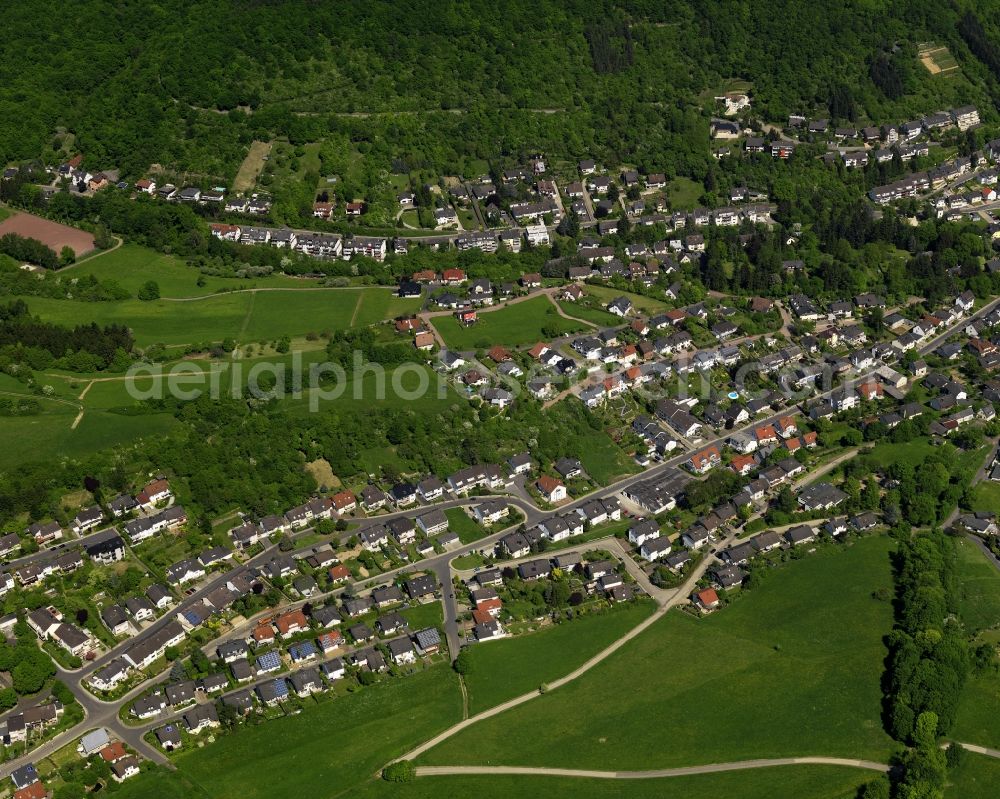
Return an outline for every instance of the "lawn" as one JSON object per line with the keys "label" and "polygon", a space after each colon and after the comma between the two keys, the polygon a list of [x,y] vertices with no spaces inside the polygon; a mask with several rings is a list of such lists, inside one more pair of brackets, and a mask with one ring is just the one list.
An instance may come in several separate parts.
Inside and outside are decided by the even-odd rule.
{"label": "lawn", "polygon": [[[444,797],[475,797],[481,799],[526,799],[541,796],[551,799],[690,799],[696,797],[737,797],[741,799],[773,799],[777,797],[794,797],[798,799],[855,799],[858,786],[872,779],[874,773],[854,769],[822,766],[794,766],[661,779],[617,781],[554,777],[502,776],[473,776],[421,777],[409,783],[391,785],[371,783],[352,795],[356,799],[373,799],[391,796],[395,799],[440,799]],[[160,799],[152,794],[149,799]]]}
{"label": "lawn", "polygon": [[946,799],[994,799],[997,795],[997,787],[1000,783],[1000,760],[986,756],[967,752],[961,766],[948,773],[948,786],[945,792]]}
{"label": "lawn", "polygon": [[449,526],[449,530],[455,533],[463,544],[467,544],[482,538],[486,534],[485,530],[468,515],[463,508],[451,508],[445,511]]}
{"label": "lawn", "polygon": [[538,688],[541,684],[554,680],[577,667],[651,614],[654,603],[647,601],[619,607],[605,613],[585,616],[531,633],[470,647],[470,668],[465,676],[469,699],[470,716]]}
{"label": "lawn", "polygon": [[[584,290],[602,304],[606,305],[617,298],[623,296],[630,300],[635,308],[642,313],[653,315],[664,312],[668,307],[666,303],[646,296],[628,292],[623,292],[608,286],[601,286],[587,285]],[[618,319],[618,325],[622,325],[622,320]]]}
{"label": "lawn", "polygon": [[415,632],[430,627],[440,627],[443,623],[443,612],[442,603],[434,601],[423,604],[416,604],[399,612],[405,618],[411,631]]}
{"label": "lawn", "polygon": [[699,198],[704,192],[703,185],[685,177],[678,177],[669,183],[666,190],[670,204],[673,209],[688,210],[694,209],[699,203]]}
{"label": "lawn", "polygon": [[892,606],[873,597],[875,589],[892,586],[889,556],[894,544],[884,537],[870,537],[844,547],[830,547],[782,567],[759,588],[711,616],[701,619],[673,610],[615,654],[572,683],[467,729],[428,752],[422,760],[429,764],[508,764],[601,769],[646,769],[766,757],[820,755],[887,760],[895,745],[881,727],[881,679],[886,651],[882,638],[892,628]]}
{"label": "lawn", "polygon": [[42,460],[52,460],[64,457],[81,458],[110,447],[131,443],[145,436],[163,436],[177,423],[169,414],[130,417],[96,410],[87,410],[76,429],[70,429],[78,410],[46,400],[40,400],[44,411],[36,416],[12,417],[0,417],[0,440],[6,443],[0,452],[0,469],[14,468],[21,464]]}
{"label": "lawn", "polygon": [[443,664],[405,678],[387,679],[382,683],[304,710],[299,714],[240,729],[203,748],[182,753],[175,761],[181,776],[193,781],[214,799],[250,799],[280,797],[330,797],[349,794],[393,758],[461,718],[461,698],[454,672]]}
{"label": "lawn", "polygon": [[[319,286],[320,281],[292,277],[280,274],[254,278],[232,278],[201,275],[200,271],[179,258],[134,244],[127,243],[118,248],[83,261],[79,265],[60,270],[59,274],[65,278],[73,278],[91,274],[101,280],[114,280],[135,296],[142,285],[151,280],[158,284],[162,297],[173,298],[201,297],[225,290],[256,288],[297,288]],[[203,277],[205,285],[197,285],[199,277]]]}
{"label": "lawn", "polygon": [[470,327],[464,327],[452,316],[435,317],[432,322],[450,348],[460,351],[484,349],[496,344],[515,346],[527,345],[585,329],[584,325],[560,317],[547,297],[538,297],[497,310],[479,314],[478,321]]}
{"label": "lawn", "polygon": [[136,299],[105,303],[84,303],[73,300],[25,297],[31,312],[46,320],[71,325],[92,321],[102,324],[121,323],[131,328],[140,347],[152,344],[182,345],[218,342],[228,338],[241,342],[270,341],[285,336],[294,337],[313,332],[341,330],[356,325],[367,325],[382,318],[390,318],[409,309],[385,289],[373,287],[364,289],[288,290],[223,293],[185,301],[165,299],[145,302]]}
{"label": "lawn", "polygon": [[607,485],[615,479],[639,471],[640,467],[615,444],[608,435],[602,432],[595,432],[584,436],[579,436],[575,439],[579,444],[574,451],[580,452],[580,460],[585,470],[594,480],[602,485]]}
{"label": "lawn", "polygon": [[[1000,573],[986,558],[975,544],[965,539],[957,539],[959,590],[960,597],[959,614],[971,633],[996,627],[1000,621]],[[949,735],[957,740],[996,748],[1000,746],[1000,726],[996,712],[1000,699],[1000,678],[995,674],[981,674],[970,677],[963,691],[955,724]]]}
{"label": "lawn", "polygon": [[211,799],[211,795],[200,786],[182,774],[162,768],[155,768],[144,772],[116,787],[113,794],[118,799]]}
{"label": "lawn", "polygon": [[563,311],[569,316],[577,318],[594,323],[602,327],[615,327],[620,326],[621,322],[620,318],[600,308],[594,307],[590,307],[582,302],[561,301],[559,304]]}
{"label": "lawn", "polygon": [[870,457],[881,467],[886,467],[890,464],[896,462],[906,463],[912,466],[916,466],[920,464],[931,454],[937,451],[926,438],[917,438],[908,442],[900,443],[885,442],[878,444],[871,450]]}
{"label": "lawn", "polygon": [[960,616],[971,633],[1000,625],[1000,572],[987,559],[980,549],[972,542],[965,539],[957,539],[958,566],[960,599]]}
{"label": "lawn", "polygon": [[984,480],[973,487],[972,496],[972,510],[981,510],[996,511],[1000,506],[1000,483]]}

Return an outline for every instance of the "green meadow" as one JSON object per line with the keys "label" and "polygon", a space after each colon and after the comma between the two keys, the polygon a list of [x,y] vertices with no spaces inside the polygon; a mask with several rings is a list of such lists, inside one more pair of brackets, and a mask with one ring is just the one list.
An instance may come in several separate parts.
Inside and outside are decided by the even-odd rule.
{"label": "green meadow", "polygon": [[653,610],[653,602],[645,601],[616,608],[604,613],[585,616],[542,629],[536,632],[474,646],[469,649],[469,669],[464,676],[469,697],[469,713],[473,715],[515,697],[529,692],[570,672],[646,618]]}
{"label": "green meadow", "polygon": [[[991,563],[974,543],[965,539],[957,539],[958,567],[959,614],[968,631],[978,635],[978,641],[996,644],[1000,638],[1000,571]],[[1000,721],[995,710],[1000,704],[1000,676],[994,671],[971,674],[963,690],[955,723],[949,735],[951,739],[1000,749]]]}
{"label": "green meadow", "polygon": [[426,753],[420,761],[427,764],[499,764],[598,769],[651,769],[754,758],[820,755],[887,760],[896,746],[882,728],[880,683],[886,651],[882,638],[892,627],[892,604],[872,598],[875,589],[892,586],[889,555],[893,545],[887,538],[872,537],[841,547],[826,548],[784,566],[755,590],[708,617],[698,618],[673,610],[624,647],[572,683],[470,727]]}
{"label": "green meadow", "polygon": [[439,799],[443,797],[475,797],[479,799],[534,799],[541,796],[551,799],[691,799],[697,797],[732,797],[740,799],[770,799],[789,797],[797,799],[855,799],[859,786],[872,779],[874,773],[851,768],[820,766],[793,766],[691,776],[626,781],[539,776],[454,776],[420,777],[409,783],[395,784],[372,782],[351,795],[357,799]]}
{"label": "green meadow", "polygon": [[[115,280],[134,296],[121,302],[90,303],[39,297],[25,297],[32,312],[49,321],[70,325],[88,322],[125,324],[132,329],[140,346],[158,343],[175,346],[218,342],[228,338],[241,342],[260,341],[366,326],[419,310],[420,299],[399,299],[389,287],[323,288],[321,281],[281,275],[245,279],[207,276],[178,258],[135,245],[127,244],[58,272],[63,281],[91,275],[103,280]],[[154,301],[140,301],[134,297],[147,281],[156,281],[162,298]]]}
{"label": "green meadow", "polygon": [[[557,336],[584,330],[586,325],[560,317],[547,297],[537,297],[493,311],[481,312],[476,323],[469,327],[464,327],[452,316],[435,317],[432,321],[446,343],[452,349],[463,351],[485,348],[497,344],[512,346],[528,345]],[[550,335],[543,334],[543,329],[549,331]]]}
{"label": "green meadow", "polygon": [[241,343],[252,341],[271,341],[286,336],[292,337],[365,325],[418,308],[416,301],[405,301],[392,297],[388,289],[371,287],[362,289],[327,289],[312,291],[290,289],[227,293],[186,300],[161,299],[153,301],[127,300],[119,302],[85,303],[72,300],[31,297],[24,297],[32,313],[46,320],[71,326],[92,321],[102,325],[115,323],[127,325],[132,331],[140,347],[156,343],[176,346],[218,342],[229,338]]}
{"label": "green meadow", "polygon": [[181,777],[191,781],[213,799],[272,799],[276,797],[319,797],[347,796],[368,780],[387,762],[404,753],[410,747],[461,719],[462,705],[456,675],[447,665],[439,664],[417,674],[397,679],[385,678],[381,683],[341,697],[325,699],[295,715],[240,728],[237,732],[219,737],[212,745],[182,753],[174,759]]}

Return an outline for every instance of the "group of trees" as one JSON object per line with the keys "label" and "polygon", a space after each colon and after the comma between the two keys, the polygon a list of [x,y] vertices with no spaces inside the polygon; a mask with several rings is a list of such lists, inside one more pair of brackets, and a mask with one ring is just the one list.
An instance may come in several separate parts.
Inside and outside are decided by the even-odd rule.
{"label": "group of trees", "polygon": [[[355,185],[377,192],[377,173],[397,161],[417,170],[451,153],[451,165],[530,147],[566,157],[634,155],[630,160],[700,178],[708,167],[704,118],[697,127],[697,150],[689,148],[686,109],[701,103],[701,94],[736,76],[752,83],[756,107],[773,118],[826,106],[833,117],[905,118],[925,111],[931,97],[944,103],[965,92],[988,106],[984,88],[959,76],[943,85],[917,67],[913,42],[935,40],[951,45],[967,69],[991,77],[990,45],[996,29],[970,15],[960,23],[960,10],[924,0],[909,0],[873,14],[857,0],[829,9],[794,3],[736,2],[598,3],[513,0],[500,7],[480,0],[446,10],[420,3],[391,7],[354,0],[328,5],[297,0],[279,5],[257,3],[247,15],[219,15],[215,3],[168,0],[153,14],[106,0],[87,0],[76,5],[76,37],[66,38],[54,0],[41,0],[11,11],[7,30],[33,32],[0,41],[0,157],[1,161],[65,158],[67,141],[56,129],[74,130],[73,147],[85,152],[95,167],[120,166],[125,177],[137,177],[154,163],[223,180],[233,176],[249,142],[284,137],[295,146],[341,132],[362,159],[348,174],[370,173]],[[364,111],[414,111],[411,117],[348,117]],[[403,145],[387,159],[381,157],[382,141]],[[58,39],[65,61],[51,59],[50,42]],[[432,115],[430,135],[412,135]],[[560,114],[539,114],[537,109],[562,109]],[[302,41],[303,20],[313,35]],[[128,60],[129,71],[112,68]]]}
{"label": "group of trees", "polygon": [[99,302],[124,300],[130,297],[130,293],[114,280],[101,280],[91,274],[74,275],[72,280],[66,279],[60,274],[30,272],[20,269],[17,262],[10,258],[0,256],[0,295],[15,296],[38,296],[63,299],[74,299],[87,302]]}
{"label": "group of trees", "polygon": [[99,326],[93,323],[70,328],[41,320],[30,315],[28,305],[19,299],[0,306],[0,351],[18,361],[30,362],[34,368],[46,368],[58,360],[67,368],[76,371],[89,371],[105,369],[114,364],[119,368],[125,368],[131,360],[128,356],[132,349],[134,342],[131,332],[123,325]]}
{"label": "group of trees", "polygon": [[15,233],[8,233],[0,237],[0,252],[18,261],[31,263],[49,269],[56,269],[60,264],[59,256],[49,247],[36,239],[25,237]]}
{"label": "group of trees", "polygon": [[917,535],[900,543],[897,559],[897,622],[889,640],[890,651],[885,678],[886,710],[887,727],[895,739],[914,744],[918,737],[918,720],[925,711],[935,713],[938,734],[946,734],[954,721],[960,694],[970,668],[970,659],[967,642],[957,623],[949,618],[956,610],[954,541],[939,530]]}
{"label": "group of trees", "polygon": [[[884,716],[887,729],[894,738],[909,746],[893,775],[897,795],[906,799],[939,799],[943,794],[948,766],[961,753],[953,745],[947,754],[938,745],[939,736],[947,734],[955,720],[959,699],[972,662],[967,641],[954,615],[957,611],[955,542],[938,529],[901,539],[895,563],[897,595],[895,628],[888,637],[889,653],[883,678]],[[873,799],[888,795],[888,785],[880,781],[866,787],[862,795]]]}
{"label": "group of trees", "polygon": [[[41,690],[49,679],[55,675],[55,667],[50,657],[37,646],[35,636],[23,619],[15,627],[15,644],[0,643],[0,671],[9,672],[12,677],[12,691],[19,696],[34,694]],[[10,702],[10,694],[4,696],[4,692],[0,692],[0,703],[10,707],[16,702]]]}

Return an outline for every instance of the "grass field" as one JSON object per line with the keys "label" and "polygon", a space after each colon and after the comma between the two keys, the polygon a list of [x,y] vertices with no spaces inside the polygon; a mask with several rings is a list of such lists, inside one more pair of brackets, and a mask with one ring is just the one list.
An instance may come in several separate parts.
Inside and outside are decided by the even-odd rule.
{"label": "grass field", "polygon": [[349,794],[370,778],[381,766],[411,746],[461,718],[461,699],[456,674],[443,664],[414,675],[385,682],[336,699],[326,701],[295,715],[244,728],[203,748],[182,753],[175,761],[181,777],[191,780],[213,799],[251,799],[281,797],[330,797]]}
{"label": "grass field", "polygon": [[[642,313],[649,315],[661,313],[668,308],[667,304],[658,300],[641,295],[628,292],[623,292],[609,286],[598,286],[586,285],[585,290],[604,306],[608,303],[621,296],[625,296],[632,302],[633,306]],[[621,325],[621,319],[617,323]]]}
{"label": "grass field", "polygon": [[1000,678],[995,674],[971,675],[963,690],[955,723],[948,735],[951,739],[993,748],[1000,748],[1000,721],[997,717],[996,709],[1000,704]]}
{"label": "grass field", "polygon": [[694,209],[698,204],[698,199],[704,192],[704,186],[686,177],[677,177],[667,185],[667,194],[672,209],[687,210]]}
{"label": "grass field", "polygon": [[554,337],[543,333],[543,328],[550,329],[558,335],[581,331],[585,326],[559,316],[549,300],[544,297],[537,297],[498,310],[479,314],[478,322],[470,327],[462,327],[453,316],[435,317],[432,321],[448,346],[456,350],[463,351],[485,348],[497,344],[512,346],[528,345]]}
{"label": "grass field", "polygon": [[180,773],[162,768],[157,768],[142,773],[137,777],[128,780],[116,788],[114,795],[119,799],[211,799],[210,795],[201,787]]}
{"label": "grass field", "polygon": [[957,769],[948,773],[948,786],[945,793],[946,799],[995,799],[1000,781],[1000,760],[986,756],[967,752],[963,762]]}
{"label": "grass field", "polygon": [[271,142],[253,141],[250,146],[249,150],[236,175],[233,184],[233,191],[237,193],[246,192],[254,188],[258,177],[263,168],[266,159],[271,149]]}
{"label": "grass field", "polygon": [[870,455],[879,466],[885,467],[894,462],[903,462],[915,466],[923,462],[926,457],[936,451],[924,437],[903,443],[892,443],[888,442],[877,444],[872,450]]}
{"label": "grass field", "polygon": [[257,288],[298,288],[320,286],[319,280],[292,277],[280,274],[244,279],[204,275],[205,286],[197,286],[201,272],[177,257],[163,254],[141,246],[127,243],[118,248],[59,271],[66,279],[90,274],[101,280],[115,280],[134,295],[144,283],[150,280],[156,281],[164,298],[202,297],[226,290]]}
{"label": "grass field", "polygon": [[616,478],[639,471],[640,467],[630,458],[603,432],[595,432],[583,437],[578,437],[578,441],[583,438],[583,446],[579,448],[581,462],[585,470],[594,480],[603,485],[607,485]]}
{"label": "grass field", "polygon": [[0,417],[0,438],[5,444],[0,451],[0,469],[13,468],[26,462],[50,459],[83,457],[106,448],[134,442],[143,437],[164,435],[176,424],[176,420],[168,414],[129,417],[98,410],[87,410],[76,428],[70,428],[78,412],[76,408],[39,398],[43,411],[38,416]]}
{"label": "grass field", "polygon": [[[439,379],[438,375],[425,366],[410,365],[398,370],[387,370],[383,377],[367,371],[360,379],[348,379],[340,395],[327,399],[325,393],[305,391],[302,399],[286,398],[283,402],[292,413],[310,413],[310,399],[315,396],[316,403],[320,409],[333,407],[346,408],[345,403],[351,403],[355,409],[364,409],[375,405],[397,408],[404,408],[414,412],[437,413],[447,411],[452,404],[465,401],[457,394],[448,382]],[[331,387],[322,391],[332,391]]]}
{"label": "grass field", "polygon": [[[1000,572],[989,562],[976,545],[966,539],[957,539],[956,544],[958,555],[958,568],[960,599],[959,613],[967,628],[973,633],[985,630],[995,630],[1000,622]],[[955,724],[949,735],[954,739],[1000,749],[1000,721],[995,710],[1000,704],[1000,678],[995,673],[970,676],[963,691]],[[982,636],[987,640],[996,641],[995,633],[990,632]]]}
{"label": "grass field", "polygon": [[582,301],[573,302],[561,301],[559,305],[567,315],[588,321],[603,327],[618,327],[621,323],[621,319],[601,308],[591,307],[586,304]]}
{"label": "grass field", "polygon": [[530,691],[571,671],[651,614],[654,603],[648,601],[622,607],[603,614],[586,616],[532,633],[475,646],[470,649],[470,668],[465,677],[469,698],[469,713],[474,714]]}
{"label": "grass field", "polygon": [[445,511],[449,526],[449,530],[455,533],[459,538],[462,543],[470,543],[477,540],[485,535],[484,529],[461,508],[451,508]]}
{"label": "grass field", "polygon": [[972,542],[965,539],[957,539],[958,564],[960,595],[960,616],[971,633],[1000,625],[1000,572],[986,558],[979,548]]}
{"label": "grass field", "polygon": [[392,785],[372,783],[352,795],[357,799],[373,799],[391,796],[395,799],[440,799],[444,797],[475,797],[479,799],[533,799],[540,796],[552,799],[684,799],[732,797],[736,799],[771,799],[793,797],[797,799],[854,799],[858,786],[872,778],[871,772],[835,767],[795,766],[653,780],[632,780],[626,781],[521,776],[421,777],[410,783]]}
{"label": "grass field", "polygon": [[230,338],[242,343],[249,341],[269,341],[285,336],[302,336],[311,332],[333,331],[370,323],[391,314],[401,313],[409,307],[385,289],[372,287],[361,289],[332,289],[317,291],[283,290],[219,294],[181,302],[164,299],[148,302],[134,300],[112,303],[83,303],[71,300],[30,297],[25,298],[31,312],[49,321],[70,325],[93,321],[102,324],[121,323],[131,328],[140,347],[152,344],[182,345],[218,342]]}
{"label": "grass field", "polygon": [[892,626],[892,605],[872,598],[874,589],[892,586],[889,558],[892,542],[873,536],[845,548],[828,548],[787,566],[734,604],[703,620],[673,611],[611,657],[567,686],[471,727],[428,752],[422,760],[430,764],[507,764],[604,769],[645,769],[764,757],[818,755],[887,759],[895,745],[882,729],[880,681],[886,652],[882,639]]}
{"label": "grass field", "polygon": [[973,489],[972,494],[972,510],[983,510],[996,511],[1000,506],[1000,483],[984,480],[976,485]]}

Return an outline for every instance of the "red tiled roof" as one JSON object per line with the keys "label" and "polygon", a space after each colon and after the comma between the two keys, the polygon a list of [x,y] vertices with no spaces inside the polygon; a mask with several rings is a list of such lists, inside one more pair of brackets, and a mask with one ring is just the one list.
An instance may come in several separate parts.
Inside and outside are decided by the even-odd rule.
{"label": "red tiled roof", "polygon": [[558,479],[547,475],[543,475],[538,478],[537,483],[540,489],[546,494],[550,494],[563,483]]}
{"label": "red tiled roof", "polygon": [[292,627],[297,626],[300,628],[304,628],[308,626],[308,622],[304,614],[301,610],[295,610],[278,617],[275,623],[282,635],[287,634]]}
{"label": "red tiled roof", "polygon": [[707,606],[718,603],[719,599],[718,595],[715,589],[709,588],[698,592],[697,597],[700,604]]}
{"label": "red tiled roof", "polygon": [[13,795],[14,799],[44,799],[49,795],[41,781],[38,781],[28,786],[17,791]]}
{"label": "red tiled roof", "polygon": [[124,757],[128,754],[121,742],[116,741],[103,748],[100,752],[101,758],[107,762],[112,763]]}

